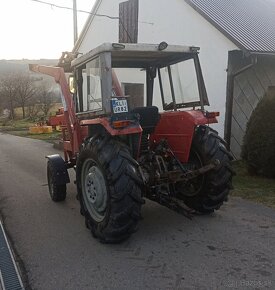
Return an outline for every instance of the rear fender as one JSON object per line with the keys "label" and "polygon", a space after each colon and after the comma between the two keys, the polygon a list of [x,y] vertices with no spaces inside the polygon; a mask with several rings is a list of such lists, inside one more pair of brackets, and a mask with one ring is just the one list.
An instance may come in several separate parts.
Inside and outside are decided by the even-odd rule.
{"label": "rear fender", "polygon": [[167,112],[162,113],[160,120],[154,132],[150,137],[150,141],[152,147],[163,139],[167,140],[169,145],[178,159],[183,163],[189,162],[188,161],[191,147],[195,128],[201,125],[206,125],[210,123],[209,120],[202,111],[196,110],[185,111]]}
{"label": "rear fender", "polygon": [[56,155],[52,155],[46,156],[46,157],[51,164],[54,171],[54,174],[57,185],[62,185],[68,183],[70,183],[70,180],[68,172],[65,161],[63,159],[59,154],[54,154]]}
{"label": "rear fender", "polygon": [[127,128],[116,129],[112,127],[108,118],[104,117],[100,118],[98,118],[87,120],[83,120],[80,122],[81,126],[85,126],[100,125],[112,136],[126,135],[135,134],[140,134],[142,133],[142,129],[140,125],[138,123],[134,123],[129,126],[125,127]]}
{"label": "rear fender", "polygon": [[88,128],[87,132],[88,136],[93,136],[99,134],[109,134],[114,137],[120,138],[122,142],[126,143],[131,149],[134,158],[138,158],[139,154],[140,145],[142,132],[143,130],[138,122],[134,122],[128,126],[124,128],[118,129],[113,128],[108,118],[104,117],[88,120],[82,120],[80,124],[82,127],[86,127]]}

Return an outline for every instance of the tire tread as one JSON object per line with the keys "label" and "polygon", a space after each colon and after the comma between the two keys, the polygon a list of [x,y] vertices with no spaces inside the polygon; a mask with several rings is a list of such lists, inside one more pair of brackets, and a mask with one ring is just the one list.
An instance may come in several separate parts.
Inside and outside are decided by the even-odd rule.
{"label": "tire tread", "polygon": [[209,127],[205,126],[201,126],[196,129],[192,145],[202,158],[204,164],[208,164],[217,159],[220,161],[220,165],[215,169],[205,174],[204,186],[198,195],[191,197],[186,197],[185,202],[188,206],[202,213],[210,213],[220,208],[223,203],[228,200],[229,191],[232,189],[232,181],[233,171],[231,165],[232,156],[225,147],[225,143],[222,138],[218,136],[217,132]]}
{"label": "tire tread", "polygon": [[[136,231],[138,222],[141,217],[141,205],[144,203],[141,195],[141,187],[134,176],[133,172],[137,172],[137,162],[133,160],[128,148],[126,145],[108,136],[99,136],[96,138],[91,138],[82,146],[77,163],[77,182],[80,199],[80,204],[86,220],[86,224],[88,224],[93,236],[97,237],[102,243],[117,243],[122,241],[129,237],[132,233]],[[80,179],[81,165],[87,156],[95,158],[98,160],[103,169],[109,194],[109,207],[108,216],[102,223],[96,223],[85,208],[84,202],[82,196],[81,184]]]}

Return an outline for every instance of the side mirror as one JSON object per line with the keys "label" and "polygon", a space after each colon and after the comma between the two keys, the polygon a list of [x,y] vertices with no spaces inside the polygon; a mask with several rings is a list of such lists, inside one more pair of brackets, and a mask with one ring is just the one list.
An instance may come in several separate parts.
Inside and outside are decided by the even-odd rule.
{"label": "side mirror", "polygon": [[70,93],[73,94],[75,94],[76,90],[75,83],[75,79],[73,75],[70,75],[68,80]]}

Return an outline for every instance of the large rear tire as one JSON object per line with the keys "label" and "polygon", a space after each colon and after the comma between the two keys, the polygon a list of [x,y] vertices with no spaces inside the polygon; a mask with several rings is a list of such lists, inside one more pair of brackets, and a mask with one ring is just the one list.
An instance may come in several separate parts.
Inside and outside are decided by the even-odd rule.
{"label": "large rear tire", "polygon": [[141,205],[143,202],[141,195],[141,187],[142,183],[137,172],[137,163],[131,156],[127,146],[107,136],[101,136],[88,139],[82,146],[77,160],[76,173],[77,187],[81,208],[81,212],[85,217],[86,226],[90,229],[94,237],[98,238],[101,242],[110,243],[117,243],[128,238],[132,233],[136,231],[138,222],[141,216]]}
{"label": "large rear tire", "polygon": [[195,167],[194,169],[212,163],[218,159],[220,163],[218,167],[196,178],[189,183],[188,186],[182,187],[183,198],[186,204],[190,207],[201,213],[207,214],[219,209],[224,202],[228,200],[228,195],[231,188],[232,190],[232,177],[234,172],[231,166],[232,157],[226,148],[223,139],[219,137],[216,131],[206,126],[199,126],[196,130],[193,140],[190,154],[189,163]]}

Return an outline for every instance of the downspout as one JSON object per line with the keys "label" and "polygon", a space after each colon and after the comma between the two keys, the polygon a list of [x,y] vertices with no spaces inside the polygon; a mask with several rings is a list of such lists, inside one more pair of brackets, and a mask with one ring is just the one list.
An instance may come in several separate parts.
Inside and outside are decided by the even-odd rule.
{"label": "downspout", "polygon": [[225,134],[224,138],[227,144],[227,149],[230,150],[231,143],[231,139],[232,119],[233,108],[234,90],[234,86],[235,78],[257,64],[257,56],[252,56],[251,63],[234,72],[228,72],[227,87],[227,98],[226,107],[225,128]]}

